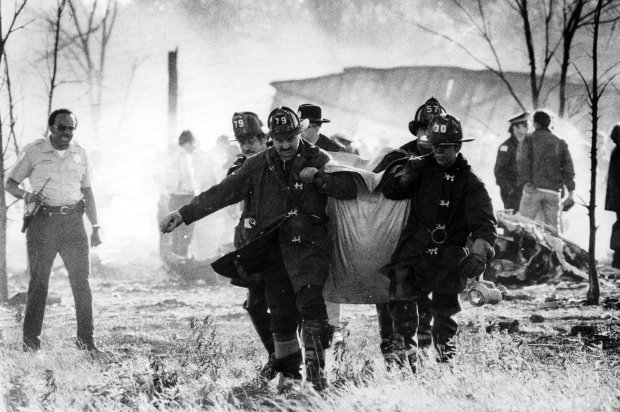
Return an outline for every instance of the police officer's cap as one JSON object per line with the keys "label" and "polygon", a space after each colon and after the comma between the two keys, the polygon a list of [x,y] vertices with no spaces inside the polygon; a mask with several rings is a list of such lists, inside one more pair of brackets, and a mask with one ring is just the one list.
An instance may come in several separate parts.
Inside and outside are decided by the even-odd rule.
{"label": "police officer's cap", "polygon": [[235,139],[238,140],[262,135],[264,133],[262,129],[263,123],[255,113],[251,112],[235,112],[232,118],[232,123]]}
{"label": "police officer's cap", "polygon": [[529,119],[530,115],[529,112],[526,111],[513,116],[508,121],[511,125],[523,123],[527,123]]}
{"label": "police officer's cap", "polygon": [[280,137],[288,137],[296,135],[307,129],[309,123],[308,119],[300,120],[297,114],[291,109],[285,106],[280,106],[271,112],[268,118],[269,135],[273,138]]}

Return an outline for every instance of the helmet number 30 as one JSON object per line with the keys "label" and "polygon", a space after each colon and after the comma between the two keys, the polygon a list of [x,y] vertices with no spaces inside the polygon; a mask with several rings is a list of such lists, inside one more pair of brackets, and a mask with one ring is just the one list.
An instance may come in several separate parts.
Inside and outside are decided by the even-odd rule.
{"label": "helmet number 30", "polygon": [[437,133],[437,132],[442,133],[446,133],[447,129],[447,128],[445,124],[441,124],[441,125],[436,123],[436,124],[433,125],[433,131]]}

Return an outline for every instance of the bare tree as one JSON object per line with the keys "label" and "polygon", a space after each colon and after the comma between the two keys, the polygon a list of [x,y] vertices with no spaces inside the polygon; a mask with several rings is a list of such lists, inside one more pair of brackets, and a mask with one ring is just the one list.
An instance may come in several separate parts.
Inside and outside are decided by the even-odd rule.
{"label": "bare tree", "polygon": [[[0,303],[5,303],[8,299],[7,257],[7,238],[6,234],[7,230],[7,210],[5,190],[5,155],[8,149],[8,144],[4,144],[4,131],[5,121],[0,113],[0,149],[3,151],[0,154]],[[5,34],[3,27],[3,17],[0,12],[0,65],[6,64],[6,45],[11,35],[17,30],[24,26],[17,26],[18,19],[27,3],[27,0],[22,0],[21,3],[16,3],[13,13],[8,19],[9,20],[8,29]],[[3,85],[11,84],[7,80],[6,76],[9,70],[5,67]],[[9,126],[12,131],[14,131],[15,124],[10,122]],[[9,105],[9,112],[12,112],[12,105]],[[10,119],[14,118],[11,114]],[[9,133],[9,141],[11,135]]]}
{"label": "bare tree", "polygon": [[94,0],[88,9],[83,2],[74,0],[66,0],[71,13],[73,25],[72,29],[61,29],[63,43],[61,47],[68,55],[68,63],[78,78],[85,78],[88,86],[88,96],[95,139],[99,140],[99,129],[101,118],[101,109],[103,97],[106,59],[110,39],[112,35],[118,12],[118,5],[116,0]]}
{"label": "bare tree", "polygon": [[67,0],[58,0],[53,18],[48,20],[49,23],[54,34],[52,49],[46,51],[46,59],[48,63],[49,77],[48,102],[47,115],[49,116],[52,110],[54,93],[59,84],[57,77],[58,73],[58,67],[61,27],[63,13],[66,6]]}
{"label": "bare tree", "polygon": [[[567,87],[568,71],[571,59],[571,52],[577,31],[584,27],[592,26],[599,4],[594,7],[591,7],[594,2],[586,0],[563,0],[562,11],[561,29],[562,33],[562,57],[560,65],[559,98],[559,107],[558,114],[562,117],[567,113]],[[605,0],[600,4],[599,25],[599,31],[602,24],[615,23],[620,20],[620,2],[613,0]]]}
{"label": "bare tree", "polygon": [[[560,42],[552,39],[553,23],[555,11],[555,0],[550,0],[547,2],[536,2],[542,9],[542,15],[544,18],[544,25],[542,25],[544,33],[543,51],[539,62],[535,46],[535,41],[532,29],[528,0],[510,0],[509,5],[517,11],[521,19],[523,30],[524,39],[526,44],[530,69],[530,86],[532,98],[532,106],[536,108],[540,107],[540,97],[549,67],[554,55],[558,48]],[[539,74],[537,66],[540,61],[542,67]]]}
{"label": "bare tree", "polygon": [[600,19],[603,13],[606,0],[597,0],[592,16],[592,52],[591,56],[592,68],[592,79],[590,84],[585,78],[577,66],[575,67],[585,86],[587,91],[591,117],[591,150],[590,152],[591,164],[590,197],[587,207],[589,218],[589,244],[588,255],[589,277],[589,289],[587,293],[586,304],[598,305],[600,298],[600,291],[599,280],[595,257],[596,235],[597,230],[595,213],[596,211],[596,189],[597,167],[598,163],[597,154],[598,121],[599,119],[599,102],[606,89],[615,77],[615,75],[608,76],[606,80],[601,79],[603,83],[599,85],[598,58],[598,51],[599,33],[600,25],[604,22]]}

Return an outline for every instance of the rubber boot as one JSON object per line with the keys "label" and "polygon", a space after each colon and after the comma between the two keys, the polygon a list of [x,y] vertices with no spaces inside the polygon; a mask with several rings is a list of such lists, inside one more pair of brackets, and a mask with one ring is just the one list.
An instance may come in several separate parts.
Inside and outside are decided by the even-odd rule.
{"label": "rubber boot", "polygon": [[437,353],[437,362],[450,362],[456,354],[456,348],[455,339],[458,328],[458,324],[454,321],[450,315],[439,313],[434,313],[434,324],[432,329],[433,339]]}
{"label": "rubber boot", "polygon": [[274,333],[275,357],[273,368],[276,372],[281,373],[288,378],[301,380],[300,368],[302,361],[302,354],[296,331],[285,333]]}
{"label": "rubber boot", "polygon": [[326,345],[328,324],[326,320],[303,320],[302,325],[302,338],[305,354],[306,380],[312,384],[315,390],[320,391],[326,388],[327,384],[325,373],[325,358],[324,343]]}
{"label": "rubber boot", "polygon": [[409,364],[413,373],[417,373],[417,363],[418,359],[417,354],[418,344],[417,339],[418,317],[417,306],[415,302],[411,300],[390,300],[389,305],[390,313],[393,319],[395,332],[402,340],[404,348],[404,354],[398,353],[399,358],[401,359],[404,365]]}

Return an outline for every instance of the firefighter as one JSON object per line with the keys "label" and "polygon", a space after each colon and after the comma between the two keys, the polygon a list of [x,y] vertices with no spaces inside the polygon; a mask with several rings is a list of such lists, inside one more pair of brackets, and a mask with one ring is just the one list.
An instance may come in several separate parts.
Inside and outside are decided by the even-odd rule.
{"label": "firefighter", "polygon": [[[247,279],[232,279],[230,284],[248,288],[247,297],[243,304],[243,308],[247,311],[254,327],[268,354],[268,360],[259,374],[264,378],[270,380],[275,379],[276,373],[274,366],[275,360],[275,344],[270,328],[272,317],[268,310],[268,306],[265,294],[265,285],[261,275],[257,273]],[[232,118],[232,124],[235,138],[238,142],[241,150],[241,154],[229,169],[227,175],[233,174],[242,167],[248,158],[268,149],[269,138],[262,130],[263,123],[254,112],[235,112]],[[251,197],[249,195],[243,202],[242,210],[238,225],[235,227],[234,246],[237,250],[248,243],[248,232],[253,226]]]}
{"label": "firefighter", "polygon": [[[387,169],[382,191],[387,198],[398,200],[411,199],[410,215],[391,260],[381,271],[390,278],[390,299],[389,306],[398,338],[403,340],[405,351],[401,356],[408,361],[415,374],[417,366],[417,341],[418,315],[415,303],[421,296],[431,293],[430,310],[433,316],[432,335],[438,361],[446,362],[454,357],[456,350],[454,339],[457,331],[457,324],[452,317],[461,310],[458,294],[464,290],[467,279],[479,277],[484,270],[487,261],[494,253],[493,249],[496,239],[496,220],[490,198],[484,185],[473,171],[460,151],[462,144],[474,139],[464,139],[460,122],[450,114],[434,118],[429,125],[429,141],[433,147],[433,153],[420,157],[412,157],[403,162],[396,162]],[[466,246],[468,237],[474,243],[470,250]]]}
{"label": "firefighter", "polygon": [[302,122],[294,111],[282,105],[271,112],[268,119],[269,133],[274,145],[258,155],[250,157],[236,172],[226,177],[223,181],[197,196],[190,203],[167,215],[160,221],[160,230],[168,233],[183,224],[189,224],[222,208],[248,198],[251,202],[250,218],[255,222],[247,233],[249,242],[244,248],[255,247],[255,254],[248,260],[234,261],[237,273],[254,273],[259,266],[264,268],[265,293],[272,318],[271,323],[275,349],[275,370],[282,373],[283,380],[296,381],[302,379],[299,370],[302,360],[297,341],[298,312],[301,319],[302,338],[305,354],[306,376],[316,390],[322,390],[326,386],[324,352],[328,327],[323,288],[330,266],[326,208],[328,196],[344,199],[356,198],[357,188],[353,177],[346,173],[325,173],[323,169],[330,157],[326,152],[304,141],[300,136],[307,126],[307,122]]}

